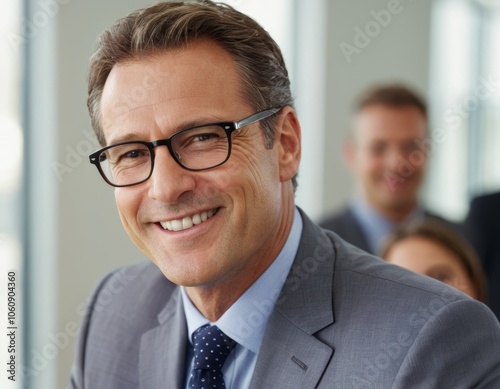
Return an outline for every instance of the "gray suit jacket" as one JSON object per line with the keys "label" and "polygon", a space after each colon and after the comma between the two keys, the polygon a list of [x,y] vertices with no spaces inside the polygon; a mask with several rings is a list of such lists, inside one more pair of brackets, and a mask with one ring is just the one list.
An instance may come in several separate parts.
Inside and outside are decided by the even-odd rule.
{"label": "gray suit jacket", "polygon": [[[350,245],[333,233],[322,230],[303,215],[304,227],[298,252],[280,297],[269,320],[251,383],[251,389],[278,388],[423,388],[500,388],[500,324],[486,306],[441,283],[388,264]],[[167,280],[153,264],[145,263],[121,269],[111,274],[102,281],[92,297],[81,331],[70,387],[76,389],[161,389],[183,388],[187,341],[186,324],[178,287]]]}

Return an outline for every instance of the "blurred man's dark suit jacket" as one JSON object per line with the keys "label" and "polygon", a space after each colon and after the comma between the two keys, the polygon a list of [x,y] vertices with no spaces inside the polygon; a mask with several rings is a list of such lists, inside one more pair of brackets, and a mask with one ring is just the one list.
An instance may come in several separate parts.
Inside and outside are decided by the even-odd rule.
{"label": "blurred man's dark suit jacket", "polygon": [[[342,238],[357,247],[372,254],[379,255],[370,248],[367,239],[351,207],[347,207],[336,213],[327,217],[318,223],[319,225],[324,228],[335,232]],[[463,227],[455,223],[449,221],[428,211],[424,211],[424,217],[433,219],[449,226],[458,233],[463,234]]]}

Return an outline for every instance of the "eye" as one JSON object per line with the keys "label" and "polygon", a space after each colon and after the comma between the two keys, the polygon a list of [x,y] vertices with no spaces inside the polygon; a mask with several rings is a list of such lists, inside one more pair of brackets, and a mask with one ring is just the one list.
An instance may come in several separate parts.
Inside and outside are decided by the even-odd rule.
{"label": "eye", "polygon": [[118,145],[111,148],[101,157],[100,162],[108,161],[111,165],[122,164],[128,164],[149,160],[150,156],[150,150],[142,144],[125,144],[123,145]]}
{"label": "eye", "polygon": [[409,142],[403,145],[402,150],[403,153],[407,155],[416,150],[418,150],[418,147],[416,143],[416,142],[411,141],[413,142]]}
{"label": "eye", "polygon": [[451,279],[451,278],[450,274],[443,272],[441,272],[436,274],[432,277],[440,281],[445,283],[450,281]]}
{"label": "eye", "polygon": [[382,155],[385,151],[386,149],[386,145],[383,143],[376,143],[372,145],[371,144],[370,149],[371,153],[375,155]]}
{"label": "eye", "polygon": [[449,269],[432,269],[427,275],[431,277],[444,283],[446,283],[452,285],[456,277],[454,273]]}
{"label": "eye", "polygon": [[133,150],[126,152],[123,156],[122,154],[121,158],[129,158],[133,159],[145,156],[149,156],[148,150],[147,150],[141,149],[143,150]]}
{"label": "eye", "polygon": [[197,134],[197,135],[193,137],[193,141],[196,142],[200,142],[212,140],[216,140],[220,138],[219,134],[215,133],[204,133],[200,134]]}
{"label": "eye", "polygon": [[189,152],[210,151],[216,148],[227,144],[227,138],[226,134],[222,128],[214,125],[215,126],[206,126],[190,129],[177,134],[172,140],[172,146],[174,150],[178,151],[182,154]]}

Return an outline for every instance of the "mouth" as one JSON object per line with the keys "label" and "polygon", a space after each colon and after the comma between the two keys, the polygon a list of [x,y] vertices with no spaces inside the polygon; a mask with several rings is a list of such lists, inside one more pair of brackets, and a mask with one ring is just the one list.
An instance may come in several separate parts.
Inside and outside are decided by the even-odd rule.
{"label": "mouth", "polygon": [[165,230],[172,231],[180,231],[188,229],[200,224],[204,222],[216,214],[219,208],[214,209],[210,210],[184,217],[185,218],[160,222],[160,224]]}

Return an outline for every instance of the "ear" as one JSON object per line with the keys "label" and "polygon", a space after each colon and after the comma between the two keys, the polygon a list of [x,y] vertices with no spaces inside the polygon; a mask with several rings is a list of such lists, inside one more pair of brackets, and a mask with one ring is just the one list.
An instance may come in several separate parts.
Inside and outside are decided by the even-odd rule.
{"label": "ear", "polygon": [[293,176],[297,173],[301,157],[301,128],[295,111],[291,106],[286,106],[281,110],[276,127],[277,131],[276,130],[275,146],[277,147],[279,168],[280,180],[282,183],[292,179]]}
{"label": "ear", "polygon": [[355,154],[356,152],[355,147],[356,149],[355,140],[351,137],[353,136],[349,136],[344,142],[342,148],[342,152],[344,163],[346,164],[348,168],[352,170],[354,164]]}

